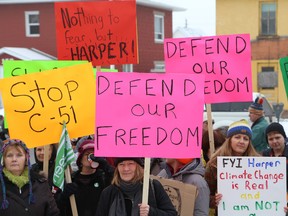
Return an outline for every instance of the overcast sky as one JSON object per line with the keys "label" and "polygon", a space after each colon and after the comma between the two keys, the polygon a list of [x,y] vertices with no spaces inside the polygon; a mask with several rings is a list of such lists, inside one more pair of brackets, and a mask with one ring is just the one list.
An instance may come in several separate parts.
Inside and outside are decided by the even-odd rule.
{"label": "overcast sky", "polygon": [[180,7],[187,8],[187,10],[183,12],[173,12],[173,29],[174,31],[178,26],[183,27],[185,26],[185,20],[187,20],[187,23],[188,27],[196,30],[200,30],[201,31],[203,35],[215,35],[216,31],[215,24],[216,11],[215,13],[215,0],[155,0],[153,1],[158,1]]}

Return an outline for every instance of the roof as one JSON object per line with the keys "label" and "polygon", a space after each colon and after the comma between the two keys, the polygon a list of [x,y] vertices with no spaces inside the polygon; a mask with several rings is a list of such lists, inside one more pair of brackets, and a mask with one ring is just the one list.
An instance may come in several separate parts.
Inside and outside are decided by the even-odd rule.
{"label": "roof", "polygon": [[178,12],[182,11],[186,11],[186,8],[184,8],[168,4],[160,2],[148,0],[136,0],[136,2],[138,5],[149,6],[147,7],[152,7],[160,9],[163,9],[171,11],[176,11],[174,12],[178,11]]}
{"label": "roof", "polygon": [[[163,9],[171,11],[184,11],[187,9],[180,7],[160,2],[148,0],[136,0],[136,4],[138,5],[142,5],[144,6],[157,8],[159,9]],[[80,1],[78,0],[0,0],[0,4],[19,4],[38,3],[48,3],[59,2],[63,2]]]}
{"label": "roof", "polygon": [[54,60],[57,58],[39,50],[33,48],[29,49],[30,48],[14,47],[3,47],[1,48],[0,49],[0,55],[5,54],[7,54],[19,59],[24,60]]}
{"label": "roof", "polygon": [[199,29],[195,29],[183,27],[179,27],[174,31],[173,36],[174,38],[178,38],[191,37],[198,37],[203,36],[203,32]]}
{"label": "roof", "polygon": [[74,1],[72,0],[0,0],[0,4],[19,4],[34,3],[47,3],[51,2],[49,3],[56,2],[63,2]]}

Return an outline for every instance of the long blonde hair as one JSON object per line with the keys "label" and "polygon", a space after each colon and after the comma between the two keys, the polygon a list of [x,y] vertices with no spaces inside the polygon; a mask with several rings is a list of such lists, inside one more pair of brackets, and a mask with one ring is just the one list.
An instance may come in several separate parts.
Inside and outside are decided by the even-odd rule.
{"label": "long blonde hair", "polygon": [[[226,138],[225,142],[222,145],[216,152],[212,154],[211,158],[207,164],[208,166],[211,165],[216,166],[217,162],[217,157],[220,156],[236,156],[233,154],[233,150],[231,146],[231,139],[233,136]],[[249,139],[249,143],[246,150],[243,154],[242,156],[260,156],[254,148],[252,144],[252,142],[250,138]]]}

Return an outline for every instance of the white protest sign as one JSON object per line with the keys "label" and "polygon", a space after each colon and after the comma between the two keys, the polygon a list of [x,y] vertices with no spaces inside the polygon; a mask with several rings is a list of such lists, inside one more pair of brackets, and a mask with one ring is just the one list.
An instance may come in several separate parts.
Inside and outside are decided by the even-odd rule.
{"label": "white protest sign", "polygon": [[217,164],[218,192],[223,195],[218,207],[218,215],[221,216],[267,216],[267,215],[274,216],[284,216],[284,206],[286,206],[286,157],[217,157]]}

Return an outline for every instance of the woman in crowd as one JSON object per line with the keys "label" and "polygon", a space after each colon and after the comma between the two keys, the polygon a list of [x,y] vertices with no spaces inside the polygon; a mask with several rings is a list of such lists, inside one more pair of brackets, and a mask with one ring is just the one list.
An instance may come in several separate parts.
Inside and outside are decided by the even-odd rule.
{"label": "woman in crowd", "polygon": [[194,206],[194,214],[192,215],[199,216],[207,216],[209,211],[209,198],[210,192],[207,183],[204,178],[205,170],[203,166],[200,158],[191,159],[187,158],[183,159],[174,159],[168,158],[170,159],[166,159],[166,164],[165,168],[161,170],[158,176],[179,181],[184,183],[193,185],[197,187],[198,194],[195,201]]}
{"label": "woman in crowd", "polygon": [[103,189],[110,185],[113,177],[114,168],[109,165],[107,161],[103,158],[95,158],[93,154],[94,154],[94,140],[90,139],[86,139],[86,140],[82,142],[78,149],[78,157],[76,163],[79,169],[72,176],[72,182],[65,185],[62,194],[61,192],[56,194],[56,200],[62,216],[68,216],[72,215],[69,197],[74,194],[75,196],[76,204],[79,216],[94,216],[97,208],[99,198],[101,193]]}
{"label": "woman in crowd", "polygon": [[1,150],[0,179],[1,183],[0,192],[0,199],[1,203],[0,214],[2,216],[19,216],[26,215],[49,216],[55,216],[59,215],[59,211],[52,195],[51,190],[46,179],[30,169],[29,150],[23,142],[19,140],[8,140],[3,146]]}
{"label": "woman in crowd", "polygon": [[35,162],[32,166],[32,170],[42,175],[44,175],[48,180],[48,182],[51,188],[52,188],[53,184],[53,177],[55,165],[55,160],[57,152],[56,144],[51,144],[49,145],[48,156],[49,161],[48,170],[48,176],[45,176],[45,175],[43,171],[44,151],[44,146],[35,147],[34,150]]}
{"label": "woman in crowd", "polygon": [[[209,135],[208,131],[207,131],[203,133],[202,138],[202,152],[204,160],[204,166],[206,166],[206,165],[210,159],[211,158],[210,143],[209,139]],[[222,132],[220,129],[215,129],[214,131],[213,129],[214,147],[216,151],[224,142],[226,138],[226,137]]]}
{"label": "woman in crowd", "polygon": [[155,215],[159,216],[163,215],[167,216],[178,215],[171,201],[160,182],[156,180],[151,181],[149,187],[148,204],[143,204],[142,201],[143,179],[144,173],[143,164],[143,160],[139,158],[115,158],[115,170],[114,177],[110,186],[103,190],[98,205],[96,216],[106,216],[110,215],[117,216],[115,215],[124,216],[132,216],[136,215],[145,216],[151,216]]}
{"label": "woman in crowd", "polygon": [[[221,200],[222,196],[221,194],[217,193],[217,157],[220,156],[260,156],[253,147],[251,142],[252,134],[251,128],[246,120],[241,120],[231,124],[228,129],[227,134],[227,138],[220,148],[214,153],[209,161],[206,166],[205,177],[210,189],[210,208],[217,210],[216,208]],[[217,215],[217,211],[215,211],[215,215]]]}

